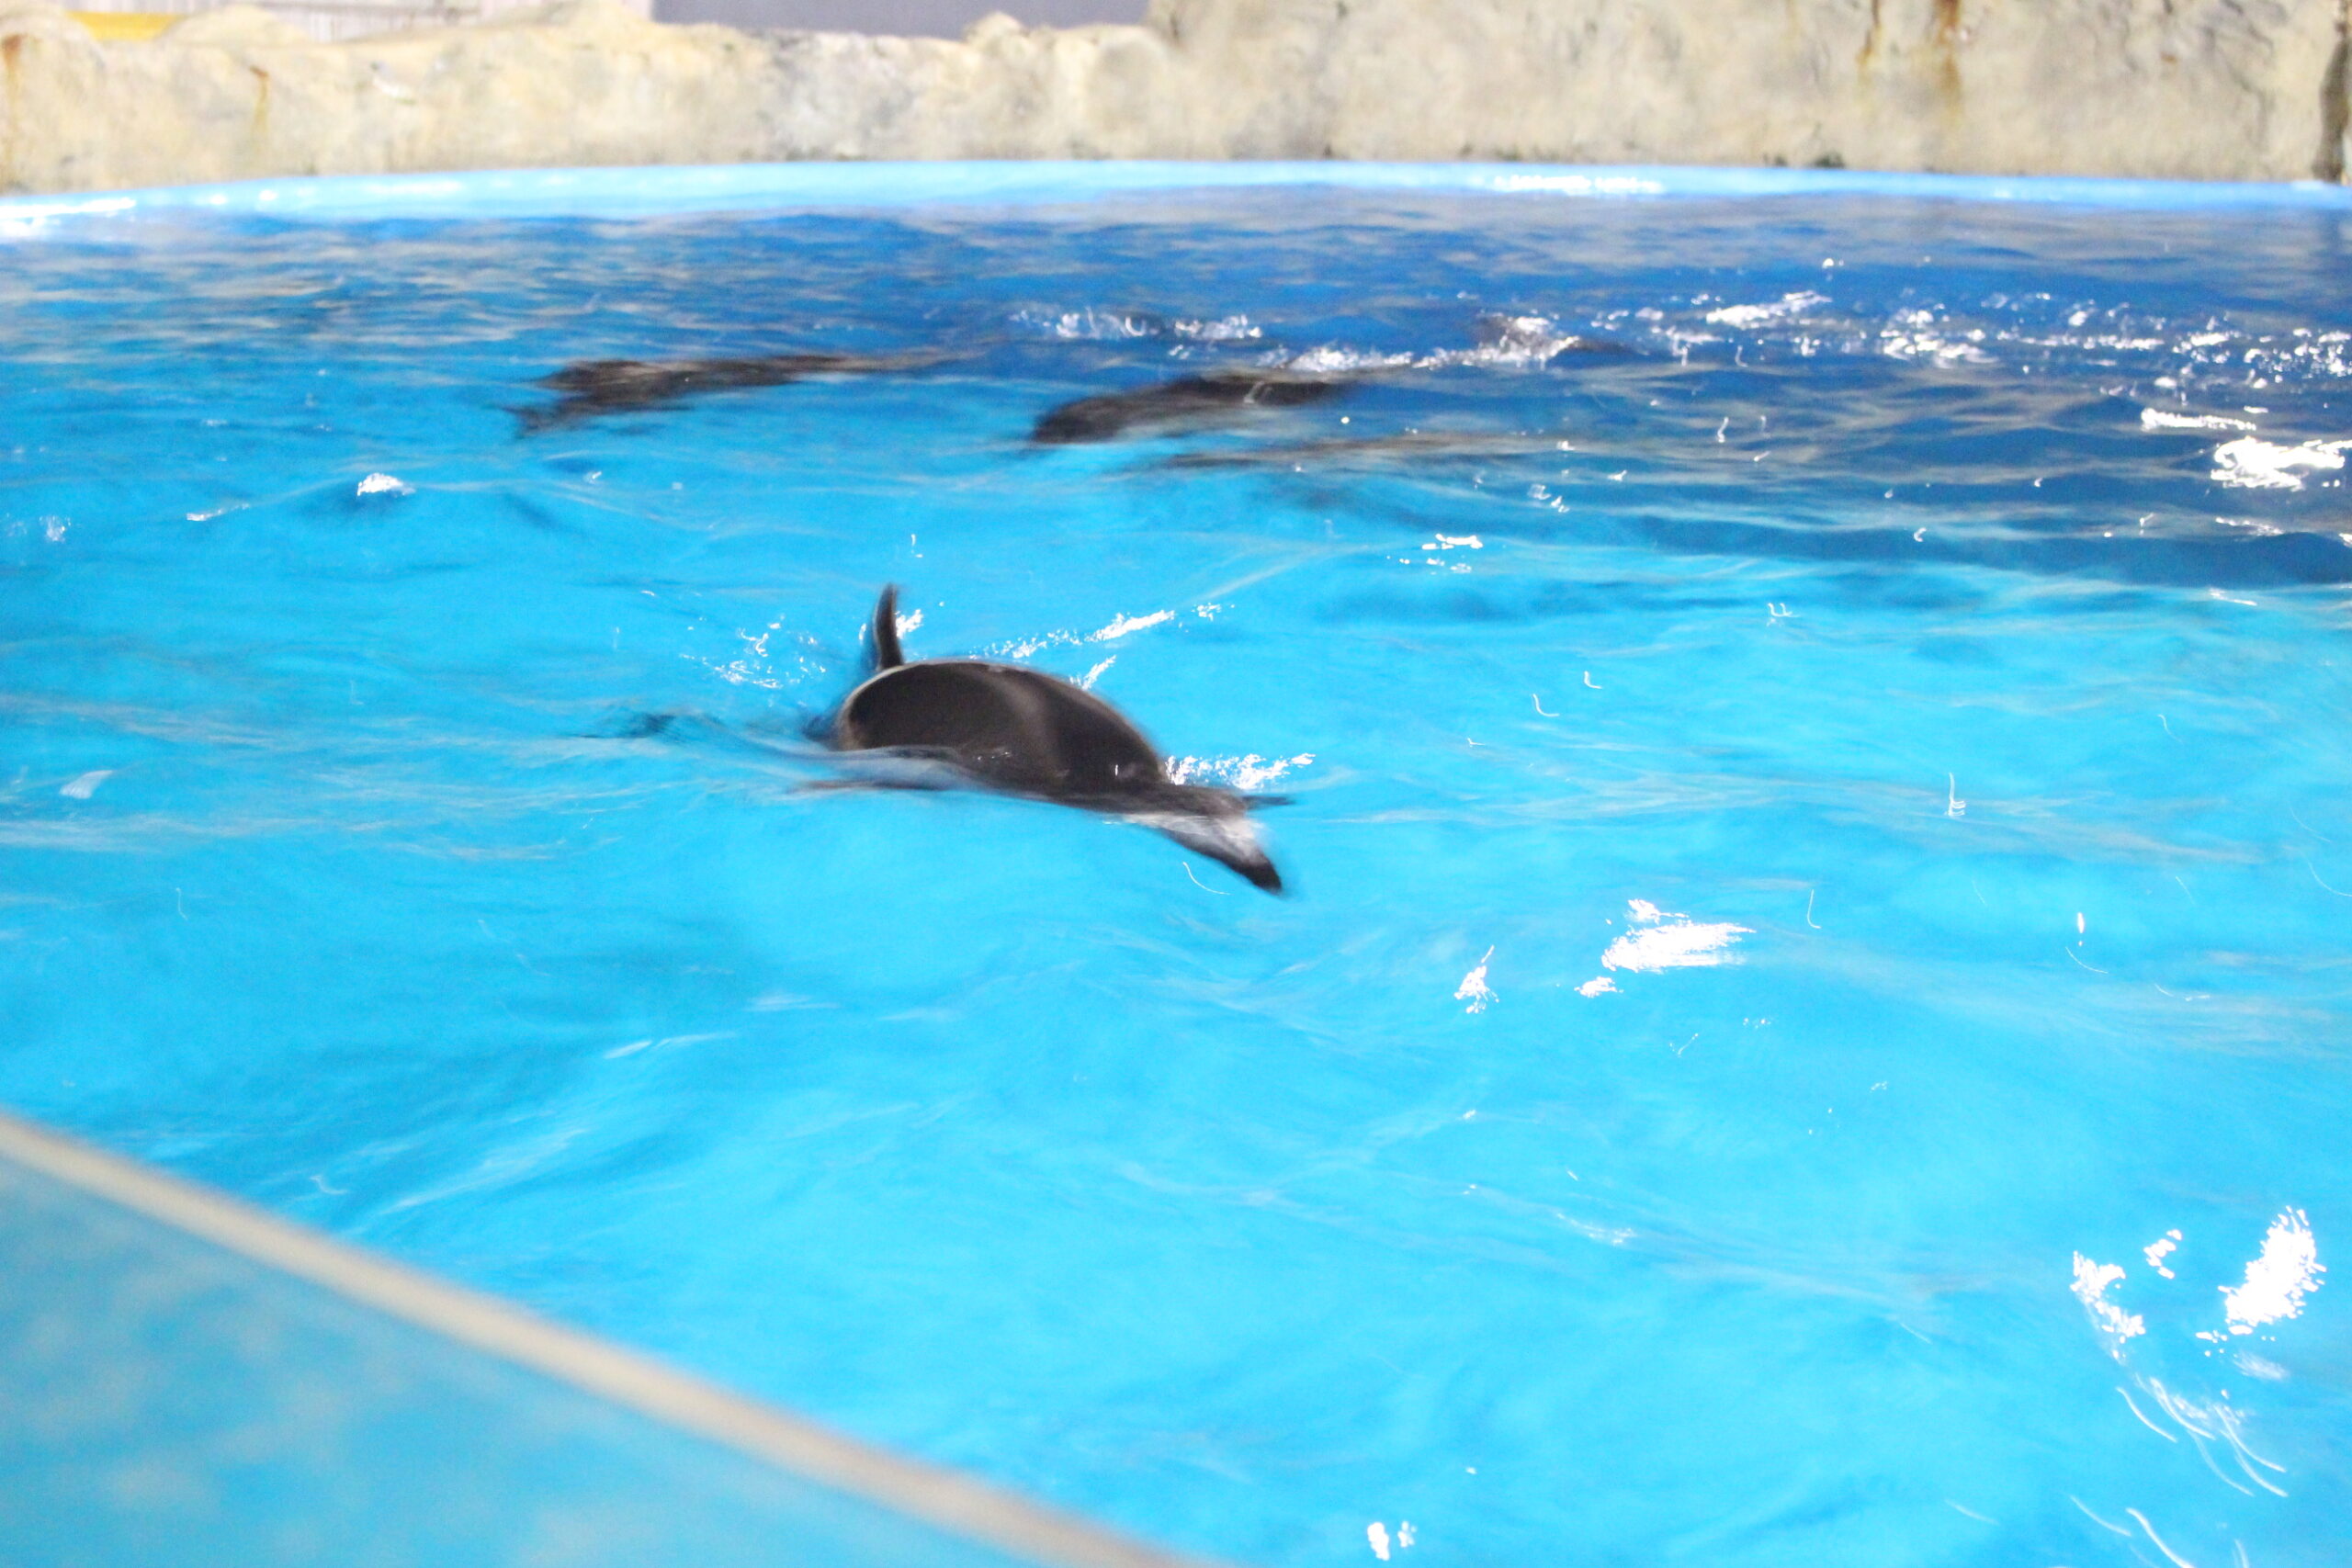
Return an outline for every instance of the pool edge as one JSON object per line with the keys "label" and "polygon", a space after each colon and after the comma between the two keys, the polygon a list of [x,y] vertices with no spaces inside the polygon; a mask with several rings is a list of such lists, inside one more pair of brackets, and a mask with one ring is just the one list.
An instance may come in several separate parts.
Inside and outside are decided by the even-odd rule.
{"label": "pool edge", "polygon": [[1217,1568],[1207,1560],[1168,1552],[952,1470],[893,1453],[480,1292],[371,1253],[216,1191],[0,1110],[0,1158],[276,1273],[302,1280],[366,1309],[544,1376],[580,1393],[819,1484],[1001,1551],[1060,1568]]}
{"label": "pool edge", "polygon": [[1354,190],[1583,198],[1846,196],[2177,211],[2302,209],[2352,211],[2352,187],[2312,180],[2273,183],[1899,173],[1872,171],[1696,166],[1308,162],[965,161],[927,163],[807,163],[521,169],[300,176],[135,189],[0,197],[0,235],[42,232],[62,219],[117,220],[167,213],[209,213],[332,221],[473,219],[624,219],[705,213],[947,207],[1035,207],[1148,194],[1308,186]]}

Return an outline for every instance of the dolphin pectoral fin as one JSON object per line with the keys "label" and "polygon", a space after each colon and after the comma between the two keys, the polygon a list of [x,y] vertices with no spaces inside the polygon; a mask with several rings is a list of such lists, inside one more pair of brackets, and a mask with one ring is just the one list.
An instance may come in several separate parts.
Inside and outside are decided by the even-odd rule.
{"label": "dolphin pectoral fin", "polygon": [[1149,828],[1228,867],[1254,886],[1275,895],[1284,891],[1282,879],[1261,841],[1255,826],[1247,817],[1168,812],[1133,814],[1128,820]]}

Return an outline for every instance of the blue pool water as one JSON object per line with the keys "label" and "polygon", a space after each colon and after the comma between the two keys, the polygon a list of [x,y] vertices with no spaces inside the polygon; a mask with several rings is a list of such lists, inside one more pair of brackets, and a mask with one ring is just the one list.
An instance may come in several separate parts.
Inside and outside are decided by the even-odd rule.
{"label": "blue pool water", "polygon": [[[2352,1286],[2325,1273],[2352,1220],[2352,796],[2351,211],[2004,206],[1861,194],[1640,200],[1297,187],[1032,206],[573,220],[277,222],[225,213],[18,224],[0,296],[0,1101],[836,1422],[1182,1547],[1254,1563],[2319,1564],[2352,1555]],[[859,626],[885,581],[901,584],[914,655],[986,654],[1093,682],[1194,776],[1290,795],[1262,818],[1293,895],[1277,900],[1137,827],[985,795],[840,792],[799,730],[857,678]],[[1340,396],[1214,428],[1040,448],[1027,435],[1049,408],[1221,366],[1305,363],[1351,378]],[[753,355],[814,347],[921,362],[517,432],[567,362]]]}

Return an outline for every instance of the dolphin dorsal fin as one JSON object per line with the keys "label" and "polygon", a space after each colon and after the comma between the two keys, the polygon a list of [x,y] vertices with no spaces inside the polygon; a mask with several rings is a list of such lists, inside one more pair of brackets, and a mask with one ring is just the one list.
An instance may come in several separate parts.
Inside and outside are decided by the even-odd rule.
{"label": "dolphin dorsal fin", "polygon": [[882,590],[874,613],[872,631],[872,652],[875,670],[879,671],[899,666],[905,662],[899,637],[896,611],[897,588],[892,583]]}

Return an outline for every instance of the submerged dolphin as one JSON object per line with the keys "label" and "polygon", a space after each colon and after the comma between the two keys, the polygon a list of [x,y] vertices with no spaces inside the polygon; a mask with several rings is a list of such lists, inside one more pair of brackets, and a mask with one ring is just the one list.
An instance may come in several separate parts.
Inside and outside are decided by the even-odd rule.
{"label": "submerged dolphin", "polygon": [[662,361],[608,359],[577,362],[540,379],[538,383],[561,394],[552,405],[516,410],[524,435],[605,415],[662,408],[703,393],[786,385],[812,377],[884,373],[914,367],[930,361],[915,355],[864,355],[825,351],[803,351],[760,355]]}
{"label": "submerged dolphin", "polygon": [[1030,440],[1037,445],[1068,445],[1110,441],[1130,434],[1155,434],[1209,428],[1233,423],[1261,409],[1306,405],[1331,399],[1348,389],[1349,378],[1265,368],[1230,368],[1186,376],[1136,389],[1083,398],[1056,407],[1036,420]]}
{"label": "submerged dolphin", "polygon": [[1106,442],[1125,436],[1174,434],[1230,426],[1264,409],[1308,405],[1339,397],[1358,385],[1408,372],[1423,372],[1458,367],[1542,367],[1562,355],[1622,355],[1633,354],[1628,344],[1559,330],[1548,317],[1487,315],[1475,322],[1476,348],[1368,358],[1336,357],[1318,350],[1278,365],[1226,367],[1187,375],[1138,389],[1082,398],[1054,407],[1036,421],[1030,439],[1035,446]]}
{"label": "submerged dolphin", "polygon": [[895,587],[884,588],[873,615],[873,673],[846,697],[831,719],[826,739],[839,751],[880,751],[947,768],[959,783],[1112,815],[1148,827],[1229,867],[1259,888],[1280,893],[1283,884],[1248,814],[1253,806],[1273,803],[1224,789],[1181,784],[1169,776],[1160,754],[1129,720],[1106,703],[1075,684],[1027,668],[973,660],[905,660],[898,637]]}

